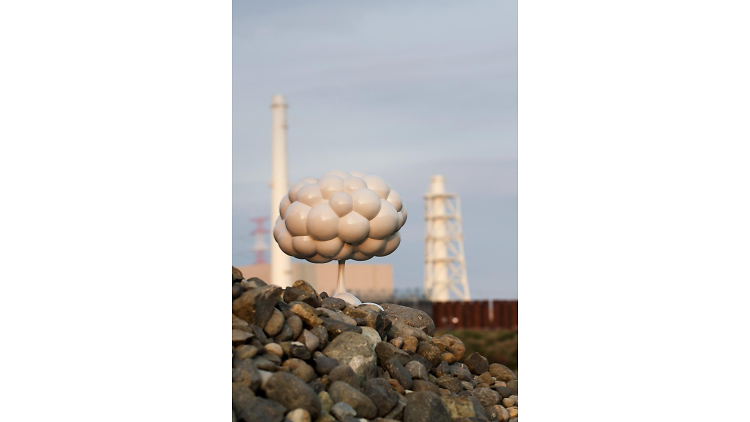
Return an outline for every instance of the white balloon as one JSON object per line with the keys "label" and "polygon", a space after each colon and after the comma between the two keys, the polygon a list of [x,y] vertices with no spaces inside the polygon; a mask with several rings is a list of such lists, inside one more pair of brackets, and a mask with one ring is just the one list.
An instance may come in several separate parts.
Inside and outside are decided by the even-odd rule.
{"label": "white balloon", "polygon": [[291,202],[295,202],[297,198],[296,197],[297,193],[301,187],[302,187],[308,184],[308,183],[303,181],[299,181],[291,186],[289,190],[288,196]]}
{"label": "white balloon", "polygon": [[317,184],[309,184],[304,186],[299,189],[296,195],[297,201],[305,204],[312,207],[321,202],[322,198],[322,194],[320,189]]}
{"label": "white balloon", "polygon": [[363,261],[368,260],[373,257],[372,256],[364,254],[363,253],[358,251],[353,254],[351,259],[353,259],[357,261]]}
{"label": "white balloon", "polygon": [[297,257],[297,254],[292,245],[292,236],[285,227],[280,230],[279,236],[278,243],[281,250],[288,255]]}
{"label": "white balloon", "polygon": [[330,199],[335,193],[343,191],[344,187],[343,178],[337,175],[327,175],[320,179],[317,185],[320,187],[320,191],[323,199]]}
{"label": "white balloon", "polygon": [[281,219],[285,218],[285,215],[288,208],[291,204],[292,203],[288,196],[288,195],[282,198],[279,208],[279,212]]}
{"label": "white balloon", "polygon": [[329,172],[324,176],[327,176],[334,175],[344,179],[350,176],[349,175],[349,174],[343,171],[338,170],[334,170]]}
{"label": "white balloon", "polygon": [[292,239],[292,246],[299,256],[308,257],[316,254],[316,248],[315,241],[309,236],[293,236]]}
{"label": "white balloon", "polygon": [[324,257],[329,258],[333,258],[341,252],[344,247],[345,243],[338,237],[333,237],[335,238],[325,241],[315,241],[315,249],[318,254]]}
{"label": "white balloon", "polygon": [[343,182],[345,192],[350,194],[356,190],[367,187],[366,182],[362,179],[358,177],[351,176],[344,179]]}
{"label": "white balloon", "polygon": [[307,227],[306,226],[308,213],[311,211],[311,207],[300,202],[293,202],[287,210],[285,221],[286,227],[293,236],[303,236],[308,235]]}
{"label": "white balloon", "polygon": [[400,232],[396,232],[388,237],[386,240],[386,246],[384,250],[377,256],[386,256],[390,254],[395,251],[400,244],[401,239]]}
{"label": "white balloon", "polygon": [[318,179],[311,177],[306,177],[300,180],[307,183],[309,183],[313,184],[318,182]]}
{"label": "white balloon", "polygon": [[362,172],[354,171],[348,173],[351,174],[349,175],[359,178],[363,178],[366,174]]}
{"label": "white balloon", "polygon": [[358,243],[367,237],[369,230],[369,222],[366,218],[355,212],[352,212],[340,219],[338,235],[345,243]]}
{"label": "white balloon", "polygon": [[353,210],[364,217],[369,220],[373,219],[379,212],[381,207],[381,202],[379,197],[372,190],[365,188],[361,188],[351,193],[353,204]]}
{"label": "white balloon", "polygon": [[382,199],[386,199],[390,193],[391,187],[384,179],[378,176],[374,175],[368,175],[362,178],[366,183],[368,188],[373,191]]}
{"label": "white balloon", "polygon": [[285,228],[285,223],[282,217],[278,217],[275,226],[274,224],[273,234],[274,238],[277,242],[278,244],[278,237],[280,232],[282,228]]}
{"label": "white balloon", "polygon": [[313,256],[305,259],[309,261],[309,262],[316,263],[326,263],[331,261],[331,259],[330,259],[317,254]]}
{"label": "white balloon", "polygon": [[392,189],[389,194],[387,198],[387,201],[391,203],[397,211],[401,211],[403,203],[403,202],[400,196],[396,191]]}
{"label": "white balloon", "polygon": [[350,195],[344,192],[337,192],[331,196],[328,202],[331,208],[339,217],[343,217],[349,213],[353,210],[353,201]]}
{"label": "white balloon", "polygon": [[375,239],[383,239],[395,232],[398,228],[399,219],[398,218],[398,213],[390,202],[381,199],[381,205],[380,212],[370,222],[370,228],[368,237]]}
{"label": "white balloon", "polygon": [[369,238],[365,241],[356,248],[357,251],[371,256],[375,255],[379,255],[384,252],[386,247],[387,243],[385,239],[377,239]]}
{"label": "white balloon", "polygon": [[332,239],[338,236],[339,220],[340,220],[338,216],[331,208],[329,204],[325,203],[321,203],[313,207],[310,211],[307,217],[307,231],[315,240],[324,241]]}
{"label": "white balloon", "polygon": [[334,257],[333,256],[333,260],[342,260],[351,259],[351,258],[355,252],[355,247],[348,243],[343,243],[343,247],[341,251]]}

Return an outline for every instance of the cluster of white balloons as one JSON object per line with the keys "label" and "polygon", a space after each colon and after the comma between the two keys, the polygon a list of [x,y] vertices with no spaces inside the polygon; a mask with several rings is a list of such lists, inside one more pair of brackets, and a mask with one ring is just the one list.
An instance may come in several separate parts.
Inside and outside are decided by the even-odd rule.
{"label": "cluster of white balloons", "polygon": [[279,206],[280,215],[275,224],[273,231],[274,238],[286,254],[315,263],[324,263],[333,260],[353,259],[359,261],[367,260],[374,256],[386,256],[396,250],[400,243],[399,231],[407,219],[407,212],[398,193],[382,177],[355,172],[332,171],[320,178],[305,178],[291,186],[287,196],[283,198]]}

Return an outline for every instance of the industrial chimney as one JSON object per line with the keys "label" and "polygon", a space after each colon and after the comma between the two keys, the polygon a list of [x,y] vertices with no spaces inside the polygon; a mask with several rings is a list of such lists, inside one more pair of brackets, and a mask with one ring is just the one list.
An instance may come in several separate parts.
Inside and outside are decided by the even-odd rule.
{"label": "industrial chimney", "polygon": [[[287,105],[282,95],[275,95],[272,99],[272,162],[271,195],[271,209],[270,220],[272,228],[279,216],[279,205],[284,195],[288,193],[287,155],[286,112]],[[275,241],[271,238],[271,283],[283,287],[288,287],[292,285],[291,258],[283,252]]]}

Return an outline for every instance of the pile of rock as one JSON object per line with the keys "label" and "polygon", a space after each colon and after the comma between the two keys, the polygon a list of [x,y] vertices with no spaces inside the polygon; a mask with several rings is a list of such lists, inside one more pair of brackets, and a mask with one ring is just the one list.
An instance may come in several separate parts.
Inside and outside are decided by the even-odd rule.
{"label": "pile of rock", "polygon": [[518,381],[513,371],[500,364],[490,364],[478,352],[465,357],[465,346],[453,335],[434,336],[434,322],[425,312],[392,304],[383,304],[384,312],[372,305],[352,306],[323,292],[319,294],[305,281],[299,280],[287,289],[268,284],[257,278],[244,279],[241,273],[233,267],[232,338],[232,394],[233,422],[350,422],[373,421],[381,422],[518,421]]}

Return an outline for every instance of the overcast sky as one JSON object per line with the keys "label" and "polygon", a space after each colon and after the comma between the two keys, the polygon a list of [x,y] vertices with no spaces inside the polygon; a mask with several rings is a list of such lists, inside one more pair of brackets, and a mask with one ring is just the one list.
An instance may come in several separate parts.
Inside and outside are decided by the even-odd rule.
{"label": "overcast sky", "polygon": [[372,259],[366,263],[392,264],[395,288],[422,288],[424,272],[424,195],[432,175],[441,173],[446,179],[446,189],[461,196],[468,279],[473,299],[517,298],[517,2],[501,0],[452,2],[440,1],[379,2],[335,1],[287,1],[279,2],[233,2],[233,266],[252,264],[252,216],[268,216],[270,205],[270,101],[273,94],[285,94],[288,104],[289,184],[307,176],[317,177],[331,170],[360,171],[382,176],[400,193],[409,211],[399,249],[389,256]]}

